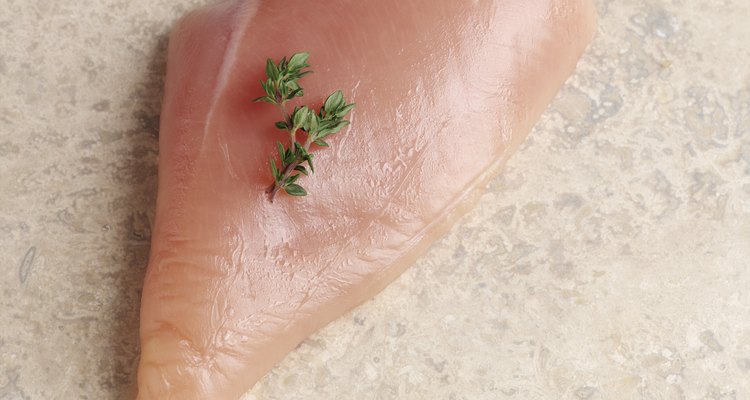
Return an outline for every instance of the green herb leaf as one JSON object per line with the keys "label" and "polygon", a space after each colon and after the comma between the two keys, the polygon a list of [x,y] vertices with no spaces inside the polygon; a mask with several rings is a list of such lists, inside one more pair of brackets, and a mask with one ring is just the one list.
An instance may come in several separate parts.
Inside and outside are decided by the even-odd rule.
{"label": "green herb leaf", "polygon": [[335,114],[336,111],[344,105],[344,99],[342,91],[339,90],[331,94],[326,100],[323,107],[327,115],[328,114]]}
{"label": "green herb leaf", "polygon": [[294,124],[295,127],[300,128],[304,126],[308,118],[309,108],[305,106],[295,111],[293,116],[293,120]]}
{"label": "green herb leaf", "polygon": [[331,129],[331,133],[329,134],[337,133],[343,128],[347,126],[350,122],[347,120],[343,120],[335,124]]}
{"label": "green herb leaf", "polygon": [[309,53],[305,52],[295,54],[290,58],[288,68],[291,70],[300,69],[308,66],[306,63],[309,58]]}
{"label": "green herb leaf", "polygon": [[274,81],[278,80],[279,76],[279,70],[271,58],[267,59],[266,68],[266,73],[268,78]]}
{"label": "green herb leaf", "polygon": [[284,190],[289,194],[293,196],[306,196],[307,194],[306,190],[301,186],[297,184],[288,184],[283,187]]}
{"label": "green herb leaf", "polygon": [[349,104],[339,109],[334,115],[338,118],[342,118],[348,114],[351,110],[355,108],[355,104]]}
{"label": "green herb leaf", "polygon": [[285,85],[289,90],[293,91],[301,88],[296,80],[292,80],[285,83],[284,87]]}
{"label": "green herb leaf", "polygon": [[266,96],[262,96],[264,97],[260,97],[253,100],[255,102],[265,102],[271,104],[276,104],[275,100],[270,98]]}
{"label": "green herb leaf", "polygon": [[268,161],[270,161],[270,165],[273,176],[275,181],[278,183],[279,179],[278,180],[279,172],[279,171],[274,160],[272,158]]}
{"label": "green herb leaf", "polygon": [[297,146],[298,158],[302,160],[305,160],[310,157],[310,155],[308,151],[302,146]]}
{"label": "green herb leaf", "polygon": [[286,180],[286,185],[294,184],[300,177],[302,175],[298,174],[297,175],[289,176]]}
{"label": "green herb leaf", "polygon": [[296,157],[294,153],[293,153],[291,149],[287,149],[285,153],[284,160],[284,164],[287,165],[288,165],[294,162]]}
{"label": "green herb leaf", "polygon": [[287,98],[289,91],[289,89],[287,85],[281,85],[279,88],[279,94],[282,101]]}
{"label": "green herb leaf", "polygon": [[304,159],[307,161],[310,168],[311,173],[315,173],[315,167],[314,169],[313,159],[312,155],[308,154],[308,156]]}
{"label": "green herb leaf", "polygon": [[315,144],[322,147],[329,147],[329,144],[323,140],[321,139],[319,139],[314,141]]}
{"label": "green herb leaf", "polygon": [[304,166],[300,165],[299,165],[294,168],[294,170],[295,170],[302,173],[303,174],[307,176],[308,174],[308,172],[307,170]]}
{"label": "green herb leaf", "polygon": [[304,95],[304,91],[302,88],[298,88],[293,90],[288,94],[287,99],[288,100],[289,100],[295,97],[301,97]]}
{"label": "green herb leaf", "polygon": [[319,122],[318,117],[314,112],[310,112],[308,116],[308,118],[307,123],[305,127],[306,128],[305,130],[309,132],[315,132],[318,130]]}
{"label": "green herb leaf", "polygon": [[276,97],[276,85],[270,78],[265,82],[264,87],[266,94],[269,98],[275,99]]}
{"label": "green herb leaf", "polygon": [[275,123],[275,127],[282,130],[288,130],[289,128],[286,122],[284,121],[279,121]]}

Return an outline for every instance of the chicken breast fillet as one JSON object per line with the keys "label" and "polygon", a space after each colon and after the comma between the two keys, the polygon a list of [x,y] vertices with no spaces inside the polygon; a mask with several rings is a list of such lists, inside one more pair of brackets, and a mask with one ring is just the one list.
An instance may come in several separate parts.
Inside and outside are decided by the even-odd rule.
{"label": "chicken breast fillet", "polygon": [[[590,0],[331,0],[309,1],[238,0],[224,2],[190,13],[173,31],[169,47],[167,81],[161,121],[158,202],[150,259],[142,298],[140,331],[142,352],[138,374],[139,400],[237,399],[308,335],[380,291],[402,272],[472,204],[478,193],[518,146],[571,72],[593,34],[594,12]],[[300,199],[280,193],[272,204],[264,191],[272,180],[268,163],[283,135],[273,127],[280,111],[269,105],[250,101],[264,94],[258,82],[264,77],[265,58],[279,59],[301,51],[309,52],[314,74],[302,79],[306,102],[319,106],[329,93],[342,88],[348,100],[357,104],[350,127],[330,138],[331,149],[316,149],[316,174],[300,180],[311,195]]]}

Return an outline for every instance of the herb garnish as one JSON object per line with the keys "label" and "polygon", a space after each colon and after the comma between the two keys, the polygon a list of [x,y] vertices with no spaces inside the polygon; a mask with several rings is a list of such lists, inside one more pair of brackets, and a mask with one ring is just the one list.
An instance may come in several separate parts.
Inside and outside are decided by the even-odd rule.
{"label": "herb garnish", "polygon": [[[346,103],[343,93],[339,90],[331,94],[317,113],[307,106],[296,106],[289,112],[286,103],[292,99],[304,96],[304,90],[299,84],[299,79],[313,71],[303,69],[310,67],[307,63],[309,52],[295,53],[288,61],[285,56],[277,65],[271,58],[267,59],[266,68],[267,79],[261,83],[266,95],[255,99],[256,102],[266,102],[279,108],[284,119],[275,123],[275,127],[289,134],[289,146],[285,147],[281,141],[277,141],[277,149],[280,160],[279,168],[272,156],[270,164],[274,182],[267,190],[272,203],[277,191],[282,190],[293,196],[305,196],[308,192],[296,182],[303,175],[315,172],[313,161],[314,155],[310,153],[310,148],[313,143],[326,148],[330,145],[323,139],[338,132],[350,123],[345,117],[356,105]],[[297,135],[300,130],[307,136],[302,145],[297,140]]]}

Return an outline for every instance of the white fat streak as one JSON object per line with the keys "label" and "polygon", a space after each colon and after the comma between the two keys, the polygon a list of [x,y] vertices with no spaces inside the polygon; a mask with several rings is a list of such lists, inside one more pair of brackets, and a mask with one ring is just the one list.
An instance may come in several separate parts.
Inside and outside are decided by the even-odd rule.
{"label": "white fat streak", "polygon": [[[247,28],[250,24],[250,20],[256,15],[259,5],[259,1],[255,0],[249,1],[240,1],[236,11],[229,11],[235,13],[230,22],[230,36],[229,43],[225,52],[219,72],[216,85],[213,93],[209,110],[206,116],[206,121],[200,147],[199,153],[202,157],[205,147],[206,139],[210,131],[213,124],[213,116],[217,105],[229,82],[229,78],[237,57],[239,51],[240,43],[245,34]],[[232,166],[229,157],[229,150],[226,142],[219,141],[223,155],[223,159],[230,173],[234,178],[238,175]],[[231,7],[235,6],[233,2],[227,1],[224,5]]]}

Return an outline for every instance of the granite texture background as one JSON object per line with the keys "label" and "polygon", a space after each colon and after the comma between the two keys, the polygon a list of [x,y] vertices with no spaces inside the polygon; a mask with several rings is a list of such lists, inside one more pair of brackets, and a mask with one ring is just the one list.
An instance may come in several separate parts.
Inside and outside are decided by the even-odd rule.
{"label": "granite texture background", "polygon": [[[750,3],[745,0],[597,0],[601,27],[588,54],[503,175],[494,180],[474,211],[466,217],[417,264],[379,296],[307,340],[244,399],[524,399],[750,399],[750,45]],[[0,399],[131,399],[137,350],[138,301],[148,253],[156,183],[157,135],[167,33],[175,19],[206,0],[0,0]]]}

